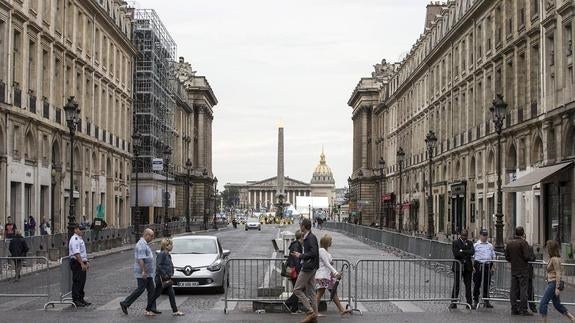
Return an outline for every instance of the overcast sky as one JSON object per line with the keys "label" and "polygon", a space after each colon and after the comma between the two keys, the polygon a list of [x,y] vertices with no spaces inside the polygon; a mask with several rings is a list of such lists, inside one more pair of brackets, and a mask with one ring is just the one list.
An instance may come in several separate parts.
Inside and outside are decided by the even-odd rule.
{"label": "overcast sky", "polygon": [[179,56],[185,57],[199,74],[207,77],[219,101],[214,113],[213,134],[213,170],[222,188],[225,183],[264,179],[276,175],[277,141],[277,126],[281,122],[285,129],[285,175],[309,183],[323,146],[328,164],[333,171],[337,187],[345,187],[352,167],[352,133],[351,110],[346,104],[359,79],[371,75],[374,64],[386,58],[388,62],[395,61],[408,51],[424,29],[425,7],[429,0],[185,0],[137,0],[138,7],[155,9],[177,44]]}

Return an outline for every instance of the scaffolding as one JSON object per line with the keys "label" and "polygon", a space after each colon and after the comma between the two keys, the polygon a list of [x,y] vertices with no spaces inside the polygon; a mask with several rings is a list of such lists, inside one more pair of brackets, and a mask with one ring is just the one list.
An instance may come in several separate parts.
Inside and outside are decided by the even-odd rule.
{"label": "scaffolding", "polygon": [[134,77],[134,131],[141,135],[141,145],[138,152],[140,161],[134,165],[137,172],[152,173],[152,158],[164,158],[164,151],[168,147],[174,150],[176,102],[173,95],[174,88],[170,78],[170,63],[176,60],[176,44],[154,10],[148,9],[135,9],[133,23],[133,42],[138,51],[135,64]]}

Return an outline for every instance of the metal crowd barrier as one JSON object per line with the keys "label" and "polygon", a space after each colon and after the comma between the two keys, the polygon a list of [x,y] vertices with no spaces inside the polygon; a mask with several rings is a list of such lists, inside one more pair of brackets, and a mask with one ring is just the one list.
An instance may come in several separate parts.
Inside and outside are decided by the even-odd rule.
{"label": "metal crowd barrier", "polygon": [[[442,301],[469,306],[458,298],[452,298],[452,290],[454,282],[453,274],[449,275],[443,272],[430,269],[430,263],[441,263],[450,268],[458,260],[432,259],[384,259],[382,260],[359,260],[355,267],[355,290],[354,294],[355,308],[358,309],[358,302],[384,302],[407,301],[413,302],[424,301]],[[461,272],[457,277],[461,280]]]}
{"label": "metal crowd barrier", "polygon": [[[256,301],[267,302],[277,302],[287,300],[293,291],[293,288],[291,280],[280,275],[281,271],[281,264],[285,258],[234,258],[227,260],[226,265],[227,281],[224,285],[226,286],[224,296],[224,312],[228,313],[228,302],[252,302]],[[347,303],[349,308],[352,303],[352,270],[353,266],[347,260],[341,259],[333,259],[333,265],[338,271],[342,270],[343,278],[338,287],[338,295],[342,303]],[[326,292],[321,300],[329,301],[330,292]]]}
{"label": "metal crowd barrier", "polygon": [[[0,272],[0,297],[4,297],[13,298],[17,297],[32,298],[44,298],[48,299],[50,294],[50,284],[48,272],[49,270],[49,263],[47,257],[0,257],[0,266],[2,269]],[[21,266],[20,276],[24,279],[28,279],[33,274],[35,275],[34,279],[39,281],[32,290],[23,289],[16,284],[10,283],[17,278],[15,271],[17,266]]]}
{"label": "metal crowd barrier", "polygon": [[70,265],[70,257],[64,257],[59,259],[59,264],[59,270],[60,275],[59,284],[60,282],[58,299],[56,300],[49,301],[43,306],[45,311],[50,305],[53,309],[57,305],[65,305],[63,304],[72,305],[75,309],[76,306],[72,299],[71,295],[72,291],[72,273]]}

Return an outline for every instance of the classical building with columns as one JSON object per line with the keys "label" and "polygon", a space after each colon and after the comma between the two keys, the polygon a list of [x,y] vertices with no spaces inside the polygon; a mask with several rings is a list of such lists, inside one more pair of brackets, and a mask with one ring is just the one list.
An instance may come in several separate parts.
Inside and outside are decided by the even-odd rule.
{"label": "classical building with columns", "polygon": [[[131,163],[132,77],[133,58],[136,52],[131,42],[131,23],[124,1],[69,0],[40,1],[28,0],[0,0],[0,222],[5,223],[10,216],[20,229],[29,215],[34,216],[38,225],[43,217],[51,222],[54,232],[65,232],[70,198],[76,199],[76,221],[94,219],[97,209],[101,209],[111,227],[127,226],[130,222],[129,210],[130,200],[129,188]],[[63,107],[69,96],[74,96],[81,110],[74,148],[70,148],[70,138]],[[74,170],[70,169],[70,150],[74,153]],[[71,171],[74,175],[73,191],[69,192]]]}
{"label": "classical building with columns", "polygon": [[[348,102],[353,112],[353,173],[351,177],[351,208],[357,210],[362,208],[363,224],[377,222],[380,216],[387,227],[423,233],[427,231],[428,160],[425,137],[431,129],[438,136],[438,144],[433,152],[432,183],[434,230],[439,239],[467,227],[475,237],[481,228],[487,228],[494,236],[497,199],[497,137],[490,108],[496,95],[501,93],[507,105],[501,139],[501,169],[503,186],[504,239],[508,238],[515,226],[522,225],[526,228],[528,242],[539,243],[556,238],[568,243],[574,240],[575,223],[572,219],[575,202],[573,195],[574,170],[571,163],[575,157],[575,94],[573,64],[573,18],[575,7],[573,1],[559,0],[537,1],[463,0],[429,4],[424,31],[401,62],[390,64],[384,60],[376,65],[371,77],[361,79]],[[400,147],[404,150],[400,193],[399,162],[397,152]],[[382,173],[379,162],[381,157],[386,163]],[[399,224],[399,209],[404,214]]]}

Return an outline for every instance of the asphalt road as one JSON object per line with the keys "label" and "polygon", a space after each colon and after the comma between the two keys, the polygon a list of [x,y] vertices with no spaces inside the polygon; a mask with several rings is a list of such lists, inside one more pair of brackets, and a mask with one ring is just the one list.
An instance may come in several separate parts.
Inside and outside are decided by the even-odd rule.
{"label": "asphalt road", "polygon": [[[253,313],[251,302],[229,302],[228,314],[224,314],[224,306],[223,295],[210,293],[177,294],[177,303],[186,316],[177,318],[171,316],[167,296],[162,296],[158,301],[158,306],[164,313],[154,318],[143,317],[145,294],[131,306],[129,315],[125,316],[119,309],[119,302],[129,294],[135,286],[132,270],[133,259],[132,250],[94,259],[89,273],[86,288],[86,299],[94,304],[89,307],[76,310],[66,306],[61,306],[45,311],[41,308],[47,299],[0,297],[0,322],[68,322],[72,320],[82,322],[134,322],[145,320],[165,322],[298,322],[304,317],[300,315],[267,313],[261,314]],[[474,311],[461,309],[449,311],[445,302],[427,302],[392,302],[374,303],[360,302],[357,307],[362,310],[363,315],[356,314],[343,318],[338,315],[333,304],[328,304],[327,318],[321,318],[319,322],[512,322],[538,322],[537,317],[522,317],[510,316],[508,303],[495,303],[495,309]],[[273,254],[271,239],[276,237],[280,229],[273,225],[265,225],[262,231],[246,231],[239,229],[216,232],[212,234],[219,236],[224,248],[231,250],[231,258],[270,258]],[[338,233],[331,233],[333,237],[333,246],[330,251],[335,258],[342,258],[354,263],[360,259],[398,259],[396,256]],[[42,292],[49,281],[52,297],[58,293],[58,271],[25,276],[19,283],[0,283],[0,293],[33,293]],[[265,274],[269,268],[255,274],[248,269],[250,277],[257,274],[257,285],[271,285],[270,277],[278,273]],[[429,270],[409,267],[409,273],[403,266],[403,275],[412,276],[425,275]],[[366,270],[365,274],[374,277],[385,276],[390,268],[380,268],[381,272]],[[562,320],[552,308],[549,322],[557,322]],[[241,289],[245,281],[234,281],[231,285]],[[347,294],[346,289],[356,286],[350,282],[349,286],[342,286],[341,294]],[[368,289],[370,284],[359,284],[361,289]],[[406,289],[418,289],[412,285],[406,284]],[[316,231],[318,237],[328,231]],[[292,226],[287,229],[294,232],[296,227]],[[387,276],[397,277],[398,273]]]}

